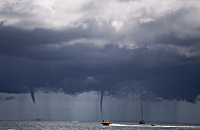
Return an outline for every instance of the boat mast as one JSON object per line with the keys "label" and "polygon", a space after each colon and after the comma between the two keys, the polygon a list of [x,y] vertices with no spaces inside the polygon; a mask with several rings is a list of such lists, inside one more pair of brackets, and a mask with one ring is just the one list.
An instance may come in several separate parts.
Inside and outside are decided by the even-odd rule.
{"label": "boat mast", "polygon": [[142,101],[141,104],[141,120],[143,120],[143,110]]}
{"label": "boat mast", "polygon": [[141,119],[139,123],[140,124],[145,124],[145,121],[143,119],[143,106],[141,101]]}

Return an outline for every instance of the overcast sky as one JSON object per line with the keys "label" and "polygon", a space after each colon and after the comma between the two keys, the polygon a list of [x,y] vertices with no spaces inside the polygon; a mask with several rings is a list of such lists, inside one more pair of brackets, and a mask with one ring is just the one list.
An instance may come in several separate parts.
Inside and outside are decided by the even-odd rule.
{"label": "overcast sky", "polygon": [[[37,103],[37,98],[34,93],[37,92],[50,93],[54,92],[75,95],[85,92],[98,92],[102,98],[98,102],[102,99],[105,93],[111,97],[123,97],[130,96],[134,99],[145,101],[182,101],[195,104],[197,105],[200,98],[200,66],[200,1],[196,0],[189,1],[183,0],[101,0],[81,0],[77,1],[71,0],[20,0],[10,1],[0,0],[0,93],[13,93],[18,94],[31,93],[32,101]],[[10,95],[6,97],[0,97],[0,101],[6,101],[15,100],[14,96]]]}

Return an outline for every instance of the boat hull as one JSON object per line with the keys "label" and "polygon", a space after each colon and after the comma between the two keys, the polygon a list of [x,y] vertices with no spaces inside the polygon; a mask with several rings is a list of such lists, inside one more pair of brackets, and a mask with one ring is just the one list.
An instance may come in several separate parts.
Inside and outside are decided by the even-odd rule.
{"label": "boat hull", "polygon": [[115,124],[114,123],[108,122],[101,122],[102,125],[107,125],[107,126],[111,124]]}
{"label": "boat hull", "polygon": [[146,121],[142,120],[138,123],[141,124],[145,124],[145,122]]}

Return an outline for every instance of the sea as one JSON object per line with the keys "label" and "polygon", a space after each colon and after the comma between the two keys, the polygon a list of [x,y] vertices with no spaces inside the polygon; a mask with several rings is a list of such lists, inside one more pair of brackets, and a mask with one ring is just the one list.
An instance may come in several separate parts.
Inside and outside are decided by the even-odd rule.
{"label": "sea", "polygon": [[118,122],[109,126],[105,126],[101,124],[99,123],[101,122],[82,122],[74,121],[70,122],[60,121],[0,121],[0,130],[169,130],[167,129],[174,130],[200,130],[200,125],[196,125],[176,124],[155,124],[155,126],[150,126],[150,124],[144,124],[140,125],[136,123],[128,122]]}

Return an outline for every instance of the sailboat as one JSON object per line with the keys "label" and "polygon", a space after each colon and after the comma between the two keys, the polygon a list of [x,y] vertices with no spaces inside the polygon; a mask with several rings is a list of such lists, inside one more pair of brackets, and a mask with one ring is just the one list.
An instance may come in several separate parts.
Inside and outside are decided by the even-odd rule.
{"label": "sailboat", "polygon": [[145,124],[145,121],[143,119],[143,110],[142,101],[141,104],[141,121],[140,119],[139,124]]}

